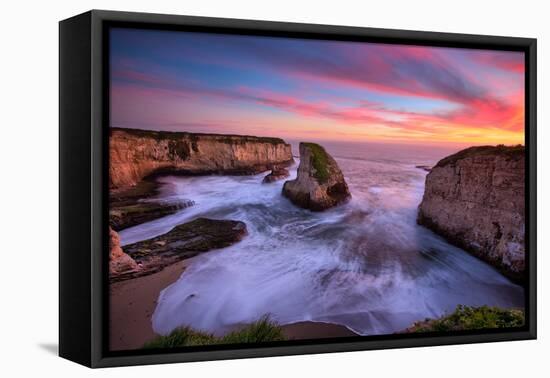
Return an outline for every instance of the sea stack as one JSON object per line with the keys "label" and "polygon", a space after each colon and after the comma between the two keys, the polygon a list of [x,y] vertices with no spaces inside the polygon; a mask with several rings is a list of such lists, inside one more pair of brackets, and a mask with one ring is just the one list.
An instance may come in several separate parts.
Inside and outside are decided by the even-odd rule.
{"label": "sea stack", "polygon": [[425,190],[418,214],[418,223],[427,227],[446,238],[449,242],[462,248],[496,267],[509,277],[517,281],[524,281],[525,272],[525,150],[523,146],[508,147],[502,146],[485,146],[469,148],[440,160],[426,177]]}
{"label": "sea stack", "polygon": [[305,143],[301,142],[299,146],[300,154],[300,162],[297,173],[297,179],[286,181],[283,187],[283,195],[290,199],[297,206],[314,211],[322,211],[345,202],[351,197],[347,184],[341,171],[336,162],[325,150],[322,146],[314,143]]}

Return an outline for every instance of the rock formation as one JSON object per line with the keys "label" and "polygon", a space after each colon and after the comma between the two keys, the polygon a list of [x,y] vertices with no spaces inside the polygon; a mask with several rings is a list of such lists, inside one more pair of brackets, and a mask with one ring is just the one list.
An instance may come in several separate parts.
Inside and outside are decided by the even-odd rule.
{"label": "rock formation", "polygon": [[167,200],[156,198],[159,194],[160,184],[155,180],[146,179],[141,181],[136,185],[122,190],[114,190],[109,192],[109,224],[117,232],[130,227],[170,215],[180,210],[194,205],[194,201],[185,199]]}
{"label": "rock formation", "polygon": [[289,173],[287,169],[280,167],[274,167],[271,172],[271,173],[265,176],[262,182],[263,183],[271,183],[289,177]]}
{"label": "rock formation", "polygon": [[524,279],[525,261],[525,150],[523,146],[509,147],[499,146],[495,147],[485,146],[468,148],[441,160],[437,164],[426,177],[425,192],[418,213],[418,223],[427,227],[446,238],[450,242],[464,249],[495,266],[509,277],[520,281]]}
{"label": "rock formation", "polygon": [[148,175],[160,173],[207,174],[256,174],[271,169],[275,166],[286,166],[293,162],[291,146],[278,138],[208,134],[200,134],[181,132],[147,131],[143,130],[111,128],[109,145],[110,161],[109,184],[111,189],[123,189],[135,185]]}
{"label": "rock formation", "polygon": [[175,202],[160,202],[154,201],[142,202],[138,202],[134,204],[123,206],[110,206],[109,215],[109,221],[110,225],[114,230],[118,231],[144,223],[173,214],[177,211],[194,205],[194,202],[190,200]]}
{"label": "rock formation", "polygon": [[109,228],[110,237],[109,241],[110,251],[110,258],[109,267],[110,275],[116,275],[120,274],[125,273],[139,269],[139,268],[136,262],[124,252],[120,246],[120,242],[119,238],[118,233],[113,230]]}
{"label": "rock formation", "polygon": [[167,233],[150,239],[124,246],[126,253],[140,265],[140,270],[116,276],[111,276],[111,282],[119,281],[155,273],[174,263],[214,249],[224,248],[232,245],[243,239],[247,234],[247,228],[245,222],[230,220],[217,220],[205,218],[200,218],[177,226]]}
{"label": "rock formation", "polygon": [[431,171],[431,167],[426,165],[416,165],[415,167],[419,169],[423,170],[427,172],[430,172]]}
{"label": "rock formation", "polygon": [[320,145],[312,143],[300,143],[300,163],[298,168],[297,179],[286,181],[283,187],[283,195],[290,199],[297,206],[315,211],[321,211],[345,202],[351,197],[347,184],[341,171],[336,162]]}

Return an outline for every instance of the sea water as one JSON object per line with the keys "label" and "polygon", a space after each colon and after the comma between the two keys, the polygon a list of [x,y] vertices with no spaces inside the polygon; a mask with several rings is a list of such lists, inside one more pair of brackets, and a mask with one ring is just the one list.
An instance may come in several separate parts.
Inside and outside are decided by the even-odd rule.
{"label": "sea water", "polygon": [[[454,310],[458,304],[477,306],[524,307],[523,288],[514,284],[489,265],[453,246],[429,230],[416,224],[417,209],[423,195],[426,172],[416,165],[431,165],[457,150],[432,147],[350,143],[322,143],[342,169],[353,196],[348,203],[320,213],[297,208],[281,194],[283,181],[262,185],[262,179],[268,172],[252,176],[163,177],[160,197],[169,200],[185,199],[194,201],[196,205],[169,216],[124,230],[120,234],[122,246],[162,234],[179,224],[201,217],[238,220],[246,222],[248,234],[243,240],[230,247],[198,255],[177,281],[162,291],[152,318],[154,331],[165,335],[178,326],[188,326],[220,335],[240,325],[252,322],[267,314],[280,325],[302,321],[315,321],[341,324],[362,335],[393,333],[405,329],[417,321],[441,316]],[[296,176],[298,160],[290,169],[291,179]],[[298,154],[297,145],[293,143],[293,153]]]}

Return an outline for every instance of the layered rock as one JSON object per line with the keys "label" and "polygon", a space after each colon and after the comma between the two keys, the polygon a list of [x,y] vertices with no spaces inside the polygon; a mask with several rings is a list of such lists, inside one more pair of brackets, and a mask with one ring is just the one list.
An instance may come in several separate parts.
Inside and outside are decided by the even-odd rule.
{"label": "layered rock", "polygon": [[109,180],[110,189],[118,189],[127,188],[136,184],[145,177],[155,174],[167,173],[196,174],[256,174],[271,169],[275,166],[286,166],[293,162],[291,146],[278,138],[230,135],[202,134],[179,132],[150,131],[130,129],[111,128],[109,148],[110,158],[109,171]]}
{"label": "layered rock", "polygon": [[217,220],[205,218],[200,218],[177,226],[167,233],[150,239],[124,246],[124,251],[140,265],[139,271],[130,272],[111,277],[111,282],[134,278],[155,273],[179,261],[193,257],[201,253],[230,246],[242,240],[247,234],[247,228],[244,222],[232,220]]}
{"label": "layered rock", "polygon": [[286,181],[283,187],[283,195],[290,199],[297,206],[315,211],[322,211],[345,202],[351,197],[347,184],[341,171],[336,162],[325,150],[322,146],[314,143],[300,143],[300,163],[298,168],[297,179]]}
{"label": "layered rock", "polygon": [[137,271],[139,268],[137,263],[130,257],[124,252],[120,246],[120,240],[117,232],[110,228],[109,229],[109,236],[110,256],[109,267],[110,275],[113,276],[130,272]]}
{"label": "layered rock", "polygon": [[180,210],[194,205],[194,201],[188,200],[187,201],[173,202],[159,202],[155,201],[145,202],[140,202],[130,205],[117,207],[115,206],[111,207],[109,211],[109,223],[114,230],[118,231],[144,223],[173,214]]}
{"label": "layered rock", "polygon": [[262,183],[270,183],[284,179],[289,177],[290,175],[288,170],[282,167],[274,167],[270,174],[266,175],[263,180]]}
{"label": "layered rock", "polygon": [[124,229],[170,215],[190,206],[194,206],[194,201],[183,199],[175,199],[167,200],[158,198],[160,184],[155,180],[146,180],[141,181],[136,185],[123,190],[110,191],[109,204],[109,225],[116,231],[120,231]]}
{"label": "layered rock", "polygon": [[443,236],[452,243],[468,251],[498,268],[512,279],[523,280],[525,272],[525,151],[523,146],[509,147],[499,146],[495,147],[486,146],[469,148],[441,160],[437,164],[426,177],[425,192],[418,213],[418,223],[427,227]]}

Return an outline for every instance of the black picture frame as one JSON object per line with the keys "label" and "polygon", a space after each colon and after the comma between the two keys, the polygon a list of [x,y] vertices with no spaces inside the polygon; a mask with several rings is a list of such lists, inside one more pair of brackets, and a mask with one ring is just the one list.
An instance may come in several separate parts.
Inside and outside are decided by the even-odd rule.
{"label": "black picture frame", "polygon": [[[94,10],[59,22],[59,70],[60,184],[59,266],[59,356],[90,367],[102,367],[289,355],[503,341],[536,339],[536,64],[536,39],[336,26],[154,14]],[[163,351],[147,351],[109,352],[107,346],[108,316],[107,312],[108,232],[108,78],[107,29],[113,26],[239,34],[392,43],[437,46],[523,51],[526,59],[525,89],[526,199],[526,243],[528,280],[526,284],[526,324],[524,328],[475,331],[450,334],[408,334],[297,341],[257,345],[236,345]]]}

